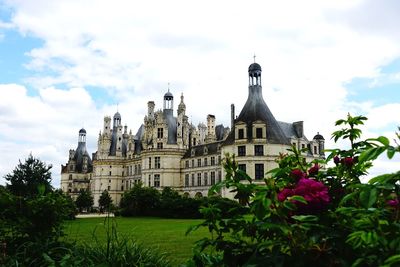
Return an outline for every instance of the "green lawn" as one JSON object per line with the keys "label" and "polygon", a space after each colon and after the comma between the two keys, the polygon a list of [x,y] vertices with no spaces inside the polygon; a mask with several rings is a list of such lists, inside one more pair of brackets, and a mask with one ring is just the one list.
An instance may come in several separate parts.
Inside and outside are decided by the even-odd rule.
{"label": "green lawn", "polygon": [[[137,218],[131,218],[117,217],[115,218],[110,218],[110,222],[113,221],[116,223],[118,235],[131,237],[144,245],[157,248],[159,251],[167,253],[169,258],[174,266],[184,262],[192,256],[192,249],[194,242],[209,235],[207,229],[203,228],[197,230],[186,236],[185,233],[190,226],[198,224],[203,220],[189,219],[171,219],[143,217]],[[73,221],[68,221],[65,226],[66,239],[71,241],[84,242],[89,243],[94,242],[94,234],[99,241],[106,241],[105,218],[81,218]]]}

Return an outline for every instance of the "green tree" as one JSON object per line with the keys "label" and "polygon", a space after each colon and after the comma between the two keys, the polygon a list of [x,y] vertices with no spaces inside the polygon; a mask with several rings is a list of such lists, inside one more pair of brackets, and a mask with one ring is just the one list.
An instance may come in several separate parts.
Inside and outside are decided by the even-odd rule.
{"label": "green tree", "polygon": [[161,195],[157,189],[149,187],[143,187],[140,183],[135,185],[132,189],[128,191],[123,194],[120,202],[121,214],[125,216],[152,216],[156,215],[160,206],[160,199]]}
{"label": "green tree", "polygon": [[81,189],[79,192],[79,194],[75,202],[76,205],[79,210],[79,212],[82,212],[84,210],[89,211],[92,207],[94,203],[93,197],[90,191],[86,189]]}
{"label": "green tree", "polygon": [[101,195],[98,202],[99,202],[100,211],[103,212],[104,210],[109,211],[113,201],[107,190],[104,190]]}
{"label": "green tree", "polygon": [[11,173],[6,175],[5,178],[9,183],[6,184],[6,188],[13,194],[17,196],[28,197],[34,197],[40,193],[47,193],[52,191],[51,180],[51,171],[52,165],[47,165],[43,162],[35,158],[30,154],[23,164],[20,160],[17,167]]}

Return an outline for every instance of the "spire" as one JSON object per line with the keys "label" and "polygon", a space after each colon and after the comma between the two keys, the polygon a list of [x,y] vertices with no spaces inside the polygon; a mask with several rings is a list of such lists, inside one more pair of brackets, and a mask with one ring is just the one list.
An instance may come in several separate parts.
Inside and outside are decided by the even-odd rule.
{"label": "spire", "polygon": [[179,106],[178,104],[178,115],[182,113],[183,113],[184,116],[184,114],[186,109],[186,105],[184,103],[184,97],[182,92],[181,95],[180,99],[181,99]]}

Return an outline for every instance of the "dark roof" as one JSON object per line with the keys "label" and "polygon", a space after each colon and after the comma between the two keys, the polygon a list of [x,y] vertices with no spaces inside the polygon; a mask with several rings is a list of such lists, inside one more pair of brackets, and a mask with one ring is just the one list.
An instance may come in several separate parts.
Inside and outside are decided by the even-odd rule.
{"label": "dark roof", "polygon": [[200,157],[198,156],[212,155],[219,154],[220,152],[220,147],[222,144],[222,142],[220,141],[218,142],[217,142],[205,144],[194,146],[187,150],[183,158]]}
{"label": "dark roof", "polygon": [[114,114],[114,118],[121,118],[121,116],[119,112],[117,112]]}
{"label": "dark roof", "polygon": [[215,127],[215,132],[217,141],[218,141],[222,140],[224,136],[227,129],[221,124]]}
{"label": "dark roof", "polygon": [[[266,138],[269,143],[276,144],[290,144],[288,139],[275,118],[266,104],[263,98],[262,93],[262,87],[258,85],[249,86],[249,93],[248,98],[244,106],[237,119],[235,119],[235,123],[239,122],[243,122],[247,124],[248,134],[248,139],[251,139],[252,128],[252,124],[257,121],[260,121],[265,123],[267,127]],[[234,140],[234,131],[231,131],[227,139],[227,143],[232,143]]]}
{"label": "dark roof", "polygon": [[278,123],[286,137],[289,138],[296,137],[294,138],[298,138],[301,136],[298,136],[294,128],[292,123],[290,123],[278,121]]}
{"label": "dark roof", "polygon": [[317,136],[316,134],[313,139],[318,140],[325,140],[323,136],[320,134],[318,133],[320,132],[317,132]]}
{"label": "dark roof", "polygon": [[164,98],[165,99],[169,99],[173,98],[173,94],[169,91],[165,93]]}
{"label": "dark roof", "polygon": [[254,71],[261,71],[261,66],[257,63],[253,63],[249,66],[248,70],[249,72]]}
{"label": "dark roof", "polygon": [[87,159],[87,172],[91,172],[92,170],[93,164],[92,166],[92,161],[86,149],[86,143],[84,142],[79,142],[73,158],[74,162],[75,160],[76,167],[76,171],[78,172],[82,172],[83,168],[83,161],[86,156]]}
{"label": "dark roof", "polygon": [[79,133],[82,134],[80,133],[85,133],[86,135],[86,131],[83,127],[82,129],[80,129]]}
{"label": "dark roof", "polygon": [[168,138],[167,143],[170,144],[176,144],[177,142],[177,120],[174,116],[173,118],[173,110],[169,109],[165,109],[163,112],[164,116],[164,118],[166,121],[168,129]]}

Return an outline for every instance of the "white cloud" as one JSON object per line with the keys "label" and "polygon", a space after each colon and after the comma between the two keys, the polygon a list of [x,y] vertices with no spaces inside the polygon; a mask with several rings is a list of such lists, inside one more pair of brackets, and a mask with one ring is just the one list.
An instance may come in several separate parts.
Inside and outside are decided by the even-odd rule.
{"label": "white cloud", "polygon": [[[356,77],[380,77],[381,67],[399,57],[398,38],[392,31],[369,30],[371,23],[361,11],[384,19],[377,27],[383,28],[398,20],[396,14],[382,11],[393,8],[394,1],[377,9],[372,1],[302,1],[203,1],[199,2],[165,1],[96,1],[62,0],[51,2],[45,0],[29,1],[18,0],[7,2],[14,10],[11,23],[24,35],[43,39],[43,45],[28,52],[31,59],[27,66],[33,74],[25,80],[38,89],[38,97],[27,96],[25,87],[15,85],[1,85],[0,124],[7,142],[24,142],[35,149],[42,147],[58,161],[65,162],[68,148],[75,145],[75,133],[84,124],[90,134],[88,138],[94,150],[98,131],[102,128],[102,116],[115,113],[116,106],[95,104],[92,96],[83,88],[93,86],[106,91],[113,99],[105,103],[118,103],[123,119],[135,132],[143,120],[148,100],[155,100],[159,109],[169,81],[178,105],[180,92],[184,92],[188,115],[195,124],[205,120],[207,113],[215,114],[218,123],[230,124],[230,104],[235,102],[237,115],[247,99],[247,68],[254,52],[263,68],[264,98],[278,120],[291,121],[304,120],[306,133],[310,139],[318,130],[327,140],[327,147],[334,147],[329,137],[336,119],[345,117],[348,111],[354,114],[360,112],[370,115],[371,130],[377,131],[396,121],[380,117],[387,112],[398,112],[398,105],[389,103],[381,107],[368,103],[348,103],[346,84]],[[65,90],[56,89],[60,84],[71,89]],[[24,156],[16,152],[12,157],[19,158]],[[55,149],[45,147],[54,145]]]}

